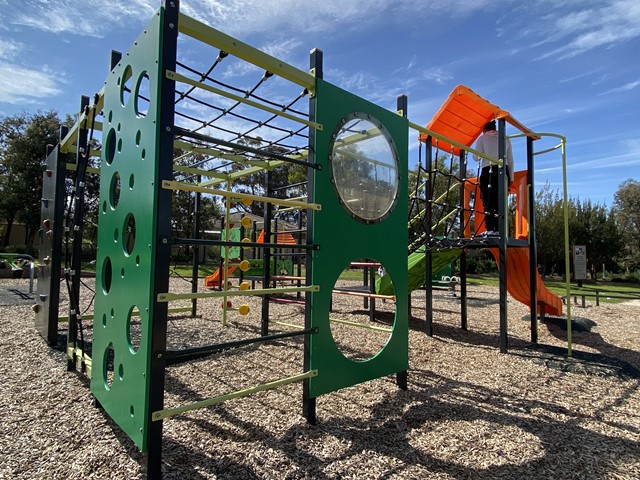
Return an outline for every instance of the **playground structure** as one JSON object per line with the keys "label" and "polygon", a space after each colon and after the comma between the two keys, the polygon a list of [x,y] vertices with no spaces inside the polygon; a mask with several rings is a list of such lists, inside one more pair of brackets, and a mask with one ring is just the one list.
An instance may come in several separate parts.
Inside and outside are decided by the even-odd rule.
{"label": "playground structure", "polygon": [[[44,166],[41,242],[36,327],[51,345],[57,341],[59,289],[63,236],[69,245],[64,270],[70,296],[67,345],[68,367],[88,373],[94,399],[147,456],[147,473],[152,479],[161,475],[162,427],[164,420],[182,413],[295,382],[303,382],[302,412],[310,424],[316,422],[316,401],[321,395],[373,379],[395,374],[399,388],[406,388],[408,361],[408,293],[426,283],[429,302],[432,272],[459,256],[464,266],[465,248],[495,248],[501,274],[501,350],[506,351],[506,305],[507,279],[523,278],[524,257],[509,256],[510,247],[529,248],[529,261],[535,262],[532,206],[521,196],[519,238],[508,239],[503,209],[499,239],[480,238],[482,211],[478,196],[454,210],[461,223],[456,236],[446,227],[444,237],[433,235],[434,227],[443,226],[455,215],[443,212],[436,221],[433,206],[449,202],[433,198],[433,149],[459,156],[462,167],[483,122],[498,117],[501,140],[505,139],[505,119],[518,126],[531,144],[537,136],[495,106],[457,119],[473,118],[468,138],[457,140],[457,133],[442,134],[436,121],[425,128],[407,120],[407,97],[398,98],[397,112],[391,112],[324,81],[321,50],[311,51],[309,74],[180,13],[178,0],[164,4],[126,55],[113,52],[105,86],[91,101],[83,96],[79,120],[50,151]],[[171,409],[164,407],[165,371],[172,366],[227,350],[294,337],[303,337],[302,373]],[[377,294],[395,301],[395,315],[388,339],[375,355],[364,361],[352,361],[341,352],[332,335],[331,304],[337,278],[347,266],[359,263],[384,267],[386,274],[378,280],[375,293],[363,296],[372,306]],[[256,315],[260,336],[228,343],[173,349],[167,347],[168,316],[176,312],[195,311],[198,298],[221,298],[221,325],[232,315]],[[100,174],[95,305],[92,315],[81,313],[79,303],[85,174]],[[191,294],[170,292],[170,251],[173,245],[220,246],[224,262],[206,285],[219,290],[198,291],[196,253]],[[304,296],[304,328],[272,332],[279,323],[269,317],[270,298],[289,293]],[[223,200],[225,221],[220,239],[199,239],[198,196],[207,194]],[[170,214],[173,191],[190,191],[196,196],[193,238],[180,237],[172,231]],[[264,204],[263,233],[256,238],[232,230],[231,209],[236,202]],[[307,169],[306,196],[289,196],[273,187],[272,174],[293,164]],[[242,257],[247,249],[261,252],[263,273],[261,288],[229,284],[232,268],[248,271],[251,263]],[[213,73],[229,62],[238,62],[261,76],[253,88],[239,88],[214,78]],[[417,181],[409,208],[408,131],[414,129],[425,146],[426,162],[414,173]],[[279,275],[272,260],[284,243],[294,256],[304,260],[305,274]],[[299,210],[299,225],[293,241],[279,241],[282,234],[274,224],[274,214],[285,209]],[[519,300],[532,302],[532,329],[538,313],[554,305],[535,279]],[[74,155],[73,205],[67,226],[63,222],[65,168]],[[189,66],[189,48],[205,48],[216,61],[206,69]],[[262,179],[260,194],[234,192],[234,182],[251,175]],[[261,94],[263,87],[277,81],[295,100],[274,102]],[[247,295],[263,297],[261,313],[229,301]],[[474,191],[475,183],[462,172],[447,191]],[[83,320],[94,320],[90,349],[84,338]],[[192,307],[168,308],[171,301],[192,300]],[[177,164],[176,149],[183,159],[192,153],[194,161],[188,165]],[[91,170],[88,159],[100,156],[100,170]],[[466,317],[464,270],[462,266],[461,296]],[[95,149],[91,140],[101,130],[101,148]],[[229,128],[228,118],[243,124],[244,130]],[[519,187],[533,192],[532,176]],[[431,333],[432,311],[427,307],[427,333]],[[283,277],[296,285],[273,285]],[[212,117],[194,117],[196,107]]]}

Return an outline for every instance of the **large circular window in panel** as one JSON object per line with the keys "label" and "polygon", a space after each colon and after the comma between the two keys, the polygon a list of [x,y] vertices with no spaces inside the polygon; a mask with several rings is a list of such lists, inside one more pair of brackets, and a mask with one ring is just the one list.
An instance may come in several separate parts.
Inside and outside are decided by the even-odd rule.
{"label": "large circular window in panel", "polygon": [[392,211],[397,201],[399,182],[398,156],[392,138],[382,123],[372,116],[364,113],[353,113],[342,120],[334,132],[330,159],[332,183],[341,204],[352,217],[366,223],[375,223],[384,220]]}
{"label": "large circular window in panel", "polygon": [[387,343],[392,333],[396,312],[395,297],[388,295],[377,295],[375,286],[379,277],[386,274],[384,267],[378,262],[368,259],[361,259],[349,264],[339,276],[332,290],[330,309],[330,328],[333,339],[340,352],[347,358],[353,361],[367,361],[381,351]]}

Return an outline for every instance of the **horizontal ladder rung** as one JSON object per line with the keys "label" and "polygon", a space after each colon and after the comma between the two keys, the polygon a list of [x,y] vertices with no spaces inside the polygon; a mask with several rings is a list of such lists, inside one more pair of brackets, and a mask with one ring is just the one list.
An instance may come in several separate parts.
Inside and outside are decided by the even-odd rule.
{"label": "horizontal ladder rung", "polygon": [[244,397],[258,392],[272,389],[318,376],[318,370],[311,370],[307,372],[245,389],[193,403],[179,407],[152,412],[152,421],[158,421],[168,417],[194,410],[209,407],[232,399]]}
{"label": "horizontal ladder rung", "polygon": [[235,296],[269,295],[283,293],[308,292],[317,292],[321,289],[316,284],[311,286],[295,287],[287,287],[267,289],[261,289],[237,291],[219,291],[207,292],[185,293],[170,293],[170,292],[158,294],[157,299],[158,302],[167,302],[177,300],[199,298],[223,298]]}
{"label": "horizontal ladder rung", "polygon": [[237,192],[232,192],[193,185],[180,182],[166,180],[162,182],[163,189],[190,191],[226,197],[241,200],[246,199],[258,202],[263,202],[277,205],[292,206],[296,206],[318,211],[321,211],[321,205],[307,202],[261,196]]}

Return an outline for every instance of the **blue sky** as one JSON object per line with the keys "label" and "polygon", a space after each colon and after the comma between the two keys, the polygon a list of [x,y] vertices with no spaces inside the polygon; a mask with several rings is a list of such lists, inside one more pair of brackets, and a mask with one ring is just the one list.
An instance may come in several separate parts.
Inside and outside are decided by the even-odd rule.
{"label": "blue sky", "polygon": [[[636,0],[527,0],[432,0],[421,2],[402,0],[324,0],[316,2],[286,0],[182,0],[182,11],[306,71],[309,51],[316,46],[324,51],[325,79],[389,109],[395,109],[395,97],[403,92],[409,96],[409,120],[425,125],[456,85],[463,84],[510,113],[534,131],[559,133],[567,137],[569,195],[611,206],[619,184],[627,178],[640,179],[640,2]],[[61,115],[78,111],[80,94],[91,95],[100,89],[106,76],[111,49],[126,51],[159,6],[159,0],[116,1],[114,9],[97,0],[0,0],[0,115],[54,109]],[[559,152],[537,157],[536,184],[561,190],[562,172]],[[516,169],[524,168],[523,140],[515,141]],[[556,143],[549,141],[536,147],[539,151]],[[412,153],[418,143],[411,139]]]}

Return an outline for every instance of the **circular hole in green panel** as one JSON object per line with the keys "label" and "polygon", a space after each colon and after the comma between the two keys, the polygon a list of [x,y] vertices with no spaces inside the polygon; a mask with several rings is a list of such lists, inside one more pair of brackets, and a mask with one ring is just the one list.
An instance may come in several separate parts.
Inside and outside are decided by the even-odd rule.
{"label": "circular hole in green panel", "polygon": [[117,132],[119,133],[121,129],[121,123],[118,123],[117,126]]}
{"label": "circular hole in green panel", "polygon": [[148,112],[150,101],[150,81],[149,76],[146,72],[142,72],[138,79],[135,95],[135,108],[136,114],[140,117],[145,117]]}
{"label": "circular hole in green panel", "polygon": [[119,154],[122,150],[122,139],[120,139],[122,138],[118,139],[117,146],[117,151]]}
{"label": "circular hole in green panel", "polygon": [[361,113],[353,113],[342,120],[334,131],[335,139],[332,144],[330,161],[331,171],[331,181],[340,203],[351,217],[365,223],[375,223],[384,220],[392,211],[398,198],[399,179],[398,156],[391,137],[384,125],[373,116]]}
{"label": "circular hole in green panel", "polygon": [[118,375],[120,380],[123,380],[124,374],[124,367],[122,363],[120,363],[118,369]]}
{"label": "circular hole in green panel", "polygon": [[136,226],[134,214],[130,213],[126,216],[123,232],[124,236],[123,241],[124,254],[129,257],[132,253],[135,245],[136,233]]}
{"label": "circular hole in green panel", "polygon": [[[110,257],[106,257],[103,264],[102,275],[102,285],[104,293],[107,294],[110,292],[112,281],[112,273],[113,275],[112,267],[112,263]],[[113,309],[112,311],[112,318],[113,316]]]}
{"label": "circular hole in green panel", "polygon": [[136,266],[139,266],[140,264],[140,257],[141,256],[137,255],[135,260],[136,262]]}
{"label": "circular hole in green panel", "polygon": [[133,419],[135,411],[135,410],[133,405],[130,405],[130,414]]}
{"label": "circular hole in green panel", "polygon": [[[367,295],[375,295],[375,287],[376,279],[385,274],[373,259],[362,259],[353,261],[361,266],[347,267],[341,274],[333,287],[332,302],[332,310],[330,314],[330,328],[332,336],[339,350],[346,358],[356,361],[367,361],[383,349],[390,337],[395,317],[395,302],[390,298],[375,298]],[[370,318],[370,309],[373,301],[374,308],[374,323]],[[364,286],[365,265],[370,265],[366,268],[367,282],[368,286]],[[388,275],[385,279],[390,282]]]}
{"label": "circular hole in green panel", "polygon": [[110,315],[112,319],[114,318],[115,312],[113,308],[111,308],[110,313]]}
{"label": "circular hole in green panel", "polygon": [[142,321],[141,314],[137,306],[133,305],[130,309],[128,314],[126,327],[127,333],[127,338],[130,350],[132,353],[136,353],[140,346],[142,331]]}
{"label": "circular hole in green panel", "polygon": [[112,121],[113,115],[113,111],[109,111],[108,114],[107,118],[109,123],[113,122]]}
{"label": "circular hole in green panel", "polygon": [[115,157],[116,149],[116,132],[112,127],[107,133],[105,144],[105,160],[108,165],[111,165]]}
{"label": "circular hole in green panel", "polygon": [[106,214],[107,206],[107,202],[105,201],[103,201],[102,206],[102,213],[105,214]]}
{"label": "circular hole in green panel", "polygon": [[141,154],[141,159],[144,160],[145,160],[146,154],[146,149],[143,148]]}
{"label": "circular hole in green panel", "polygon": [[105,327],[106,329],[107,323],[107,317],[106,313],[104,313],[102,319],[102,323],[103,327]]}
{"label": "circular hole in green panel", "polygon": [[110,390],[113,383],[114,365],[115,352],[114,351],[113,344],[111,342],[105,350],[103,358],[103,379],[104,385],[106,390]]}
{"label": "circular hole in green panel", "polygon": [[140,146],[141,135],[141,131],[139,129],[136,133],[135,141],[136,145],[136,146]]}
{"label": "circular hole in green panel", "polygon": [[115,172],[112,177],[110,186],[109,195],[110,206],[114,209],[117,207],[119,201],[121,189],[121,181],[119,173]]}
{"label": "circular hole in green panel", "polygon": [[132,189],[134,188],[135,182],[135,177],[133,173],[131,173],[129,179],[129,188]]}
{"label": "circular hole in green panel", "polygon": [[121,278],[124,278],[125,276],[125,272],[124,268],[121,268]]}
{"label": "circular hole in green panel", "polygon": [[120,98],[122,106],[126,107],[127,104],[131,95],[132,88],[132,83],[131,79],[132,75],[132,69],[130,65],[127,65],[124,70],[122,80],[120,83]]}
{"label": "circular hole in green panel", "polygon": [[114,242],[117,243],[118,241],[119,232],[117,228],[114,231]]}

